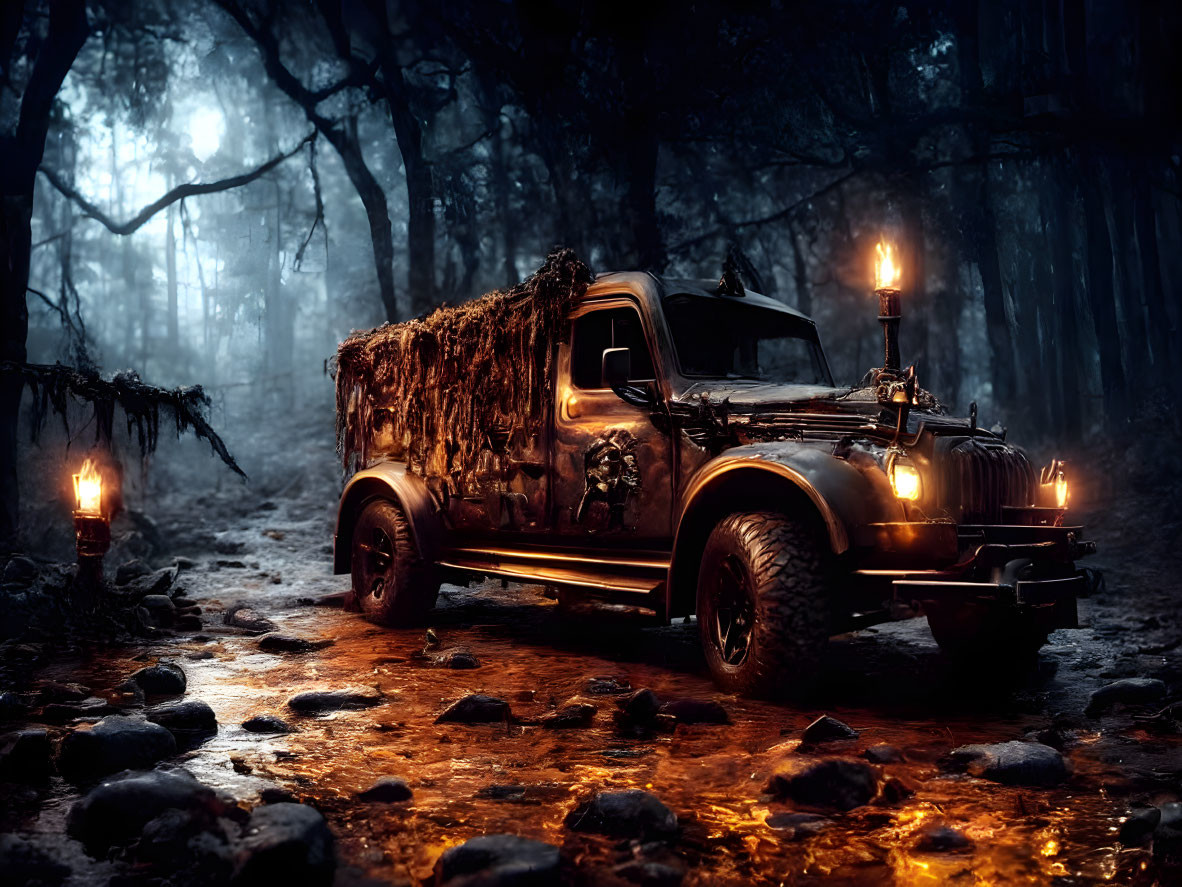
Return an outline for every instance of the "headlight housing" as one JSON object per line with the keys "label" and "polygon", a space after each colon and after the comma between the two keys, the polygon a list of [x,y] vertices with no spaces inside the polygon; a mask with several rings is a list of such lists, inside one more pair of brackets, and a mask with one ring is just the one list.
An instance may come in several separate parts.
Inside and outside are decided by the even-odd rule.
{"label": "headlight housing", "polygon": [[914,501],[919,499],[922,494],[922,482],[917,468],[908,460],[898,454],[892,453],[887,463],[887,474],[896,497],[903,500]]}
{"label": "headlight housing", "polygon": [[1040,482],[1045,491],[1043,501],[1052,501],[1056,507],[1063,509],[1067,507],[1069,500],[1069,490],[1064,460],[1054,459],[1049,466],[1043,468],[1040,477]]}

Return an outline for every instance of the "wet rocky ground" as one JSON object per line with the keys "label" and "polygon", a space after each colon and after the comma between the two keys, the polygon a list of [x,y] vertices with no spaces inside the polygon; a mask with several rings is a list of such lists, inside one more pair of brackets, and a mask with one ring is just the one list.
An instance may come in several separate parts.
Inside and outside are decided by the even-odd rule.
{"label": "wet rocky ground", "polygon": [[97,616],[70,610],[68,569],[20,558],[4,563],[5,626],[37,616],[41,627],[0,645],[0,883],[479,884],[806,884],[833,878],[849,883],[1175,884],[1182,875],[1182,670],[1179,578],[1168,560],[1147,555],[1136,502],[1096,515],[1105,585],[1080,606],[1082,628],[1055,632],[1034,674],[1014,685],[989,674],[956,674],[943,662],[922,620],[896,624],[833,639],[823,688],[808,702],[775,704],[721,695],[705,675],[693,623],[654,628],[562,614],[541,588],[491,582],[469,589],[444,586],[430,631],[381,629],[340,608],[348,579],[331,575],[329,552],[338,479],[327,453],[323,467],[261,491],[235,487],[155,512],[148,544],[143,527],[108,559],[109,590]]}

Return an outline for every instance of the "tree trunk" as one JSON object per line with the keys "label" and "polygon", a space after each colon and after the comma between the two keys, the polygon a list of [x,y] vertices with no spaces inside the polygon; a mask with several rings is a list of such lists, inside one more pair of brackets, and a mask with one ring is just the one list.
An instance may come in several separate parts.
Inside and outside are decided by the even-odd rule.
{"label": "tree trunk", "polygon": [[176,257],[176,244],[174,230],[174,207],[170,206],[167,211],[166,234],[166,269],[168,308],[167,319],[167,340],[170,354],[176,356],[179,338],[179,320],[178,287]]}
{"label": "tree trunk", "polygon": [[1041,195],[1040,211],[1049,234],[1053,290],[1056,367],[1062,406],[1062,433],[1067,440],[1078,440],[1082,429],[1082,407],[1079,365],[1079,336],[1075,294],[1078,280],[1075,270],[1068,215],[1074,202],[1074,193],[1063,181],[1062,165],[1070,161],[1067,157],[1047,168],[1047,184]]}
{"label": "tree trunk", "polygon": [[1139,254],[1139,267],[1147,314],[1147,344],[1149,349],[1153,376],[1156,383],[1164,385],[1172,381],[1174,362],[1180,355],[1176,332],[1171,334],[1169,317],[1166,310],[1158,244],[1158,237],[1152,189],[1147,174],[1138,169],[1135,173],[1134,192],[1135,236]]}

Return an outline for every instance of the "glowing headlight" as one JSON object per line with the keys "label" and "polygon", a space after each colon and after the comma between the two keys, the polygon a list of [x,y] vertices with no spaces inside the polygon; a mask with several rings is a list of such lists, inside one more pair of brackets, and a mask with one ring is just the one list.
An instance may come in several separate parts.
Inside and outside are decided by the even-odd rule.
{"label": "glowing headlight", "polygon": [[1061,508],[1065,508],[1067,504],[1069,495],[1067,480],[1064,473],[1061,471],[1055,479],[1054,485],[1057,505]]}
{"label": "glowing headlight", "polygon": [[[1039,479],[1045,490],[1049,488],[1048,492],[1053,492],[1053,500],[1058,508],[1066,508],[1069,500],[1069,491],[1064,461],[1056,459],[1051,462],[1049,466],[1043,468]],[[1044,494],[1042,502],[1048,501],[1048,497]]]}
{"label": "glowing headlight", "polygon": [[920,498],[922,488],[919,473],[913,465],[895,460],[889,466],[888,474],[894,493],[898,498],[906,500],[916,500]]}

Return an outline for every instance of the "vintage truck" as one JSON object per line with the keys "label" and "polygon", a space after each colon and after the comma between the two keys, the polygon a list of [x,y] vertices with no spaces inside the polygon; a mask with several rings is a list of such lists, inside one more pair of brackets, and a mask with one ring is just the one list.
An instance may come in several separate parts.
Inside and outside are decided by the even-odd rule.
{"label": "vintage truck", "polygon": [[333,550],[336,573],[351,573],[357,608],[374,621],[396,626],[423,622],[442,583],[489,576],[558,589],[560,602],[597,602],[664,621],[695,615],[708,668],[721,688],[750,695],[779,694],[809,682],[831,635],[889,620],[925,615],[940,648],[959,660],[1011,666],[1033,658],[1051,629],[1076,625],[1076,598],[1086,582],[1074,561],[1095,548],[1066,520],[1066,478],[1062,462],[1036,473],[1024,453],[970,419],[950,418],[892,357],[894,324],[889,324],[886,363],[856,388],[835,387],[814,322],[779,301],[746,290],[732,273],[720,282],[662,278],[649,273],[570,273],[558,283],[550,267],[549,298],[542,310],[535,290],[496,294],[493,316],[447,308],[428,319],[353,335],[337,356],[338,430],[351,475],[341,497]]}

